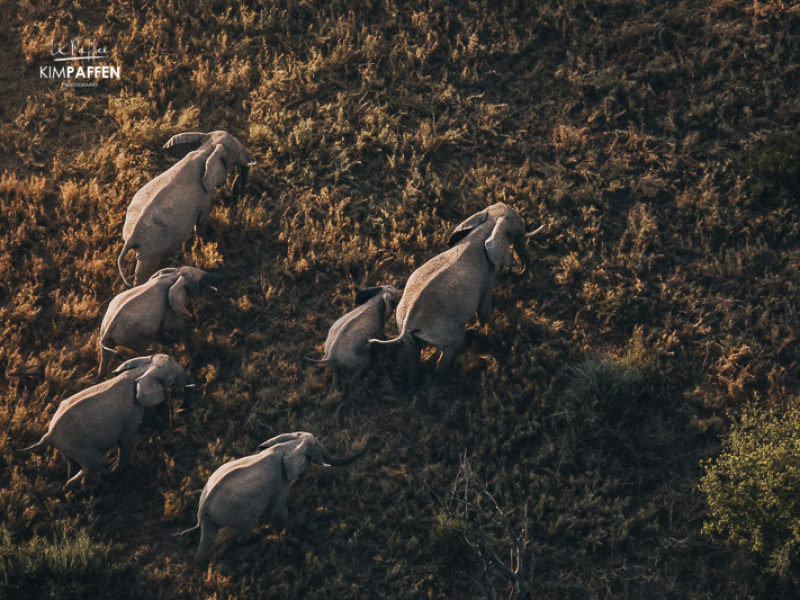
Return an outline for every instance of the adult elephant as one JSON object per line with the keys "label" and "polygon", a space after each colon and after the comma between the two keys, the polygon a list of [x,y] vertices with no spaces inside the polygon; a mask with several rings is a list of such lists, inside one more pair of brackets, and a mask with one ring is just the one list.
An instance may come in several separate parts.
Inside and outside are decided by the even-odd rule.
{"label": "adult elephant", "polygon": [[465,338],[465,325],[476,313],[482,324],[488,322],[492,306],[494,277],[497,270],[512,265],[512,257],[510,249],[512,245],[523,263],[520,278],[530,267],[530,258],[525,245],[525,239],[539,232],[542,227],[528,234],[518,213],[503,203],[497,203],[468,218],[453,231],[448,242],[450,249],[432,258],[413,273],[406,284],[402,298],[397,308],[396,315],[400,336],[389,341],[369,340],[381,344],[404,343],[409,359],[410,385],[418,385],[420,368],[420,353],[424,342],[443,348],[436,369],[442,373],[448,369]]}
{"label": "adult elephant", "polygon": [[134,285],[139,285],[157,271],[164,257],[180,248],[196,226],[199,234],[204,234],[211,207],[211,201],[215,188],[225,181],[228,167],[235,165],[241,170],[234,183],[234,194],[244,189],[252,162],[249,153],[237,139],[225,131],[216,131],[211,133],[184,133],[173,136],[163,147],[172,154],[183,158],[168,170],[149,182],[136,193],[128,208],[123,231],[124,244],[117,261],[120,274],[126,286],[131,287],[123,272],[122,261],[130,250],[136,251],[136,265]]}
{"label": "adult elephant", "polygon": [[268,510],[271,520],[279,525],[285,525],[288,521],[288,493],[290,485],[312,463],[325,466],[344,466],[350,464],[365,454],[366,448],[347,458],[336,458],[329,456],[319,441],[309,432],[295,432],[277,436],[259,445],[262,452],[226,463],[211,475],[200,496],[196,526],[177,535],[184,535],[200,530],[201,537],[196,557],[197,562],[206,562],[215,535],[221,526],[233,527],[239,531],[238,542],[245,543],[251,538],[252,530],[258,526],[258,516]]}
{"label": "adult elephant", "polygon": [[88,476],[102,468],[108,451],[119,446],[118,460],[105,474],[115,477],[122,473],[130,463],[138,429],[147,410],[166,400],[166,389],[172,387],[195,388],[188,373],[168,355],[157,354],[128,360],[115,370],[116,377],[86,389],[63,401],[53,417],[48,430],[37,443],[23,450],[28,451],[44,445],[52,445],[68,458],[68,481],[63,488],[65,492],[75,489]]}
{"label": "adult elephant", "polygon": [[145,283],[135,288],[124,291],[111,300],[100,329],[100,365],[97,378],[105,377],[111,356],[120,356],[115,347],[122,346],[138,351],[143,351],[166,332],[179,333],[185,328],[179,313],[186,312],[189,299],[209,288],[215,290],[213,283],[219,281],[220,276],[191,267],[161,269]]}

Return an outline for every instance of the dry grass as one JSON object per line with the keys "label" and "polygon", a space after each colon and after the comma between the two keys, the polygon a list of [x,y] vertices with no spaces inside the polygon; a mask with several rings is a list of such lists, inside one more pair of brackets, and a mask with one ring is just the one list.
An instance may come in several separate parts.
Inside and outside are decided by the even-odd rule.
{"label": "dry grass", "polygon": [[[0,457],[0,527],[14,544],[46,543],[67,525],[81,528],[123,571],[107,570],[108,587],[139,597],[469,597],[475,589],[455,575],[469,566],[442,552],[429,531],[438,507],[426,488],[449,490],[465,448],[510,521],[527,504],[533,572],[528,591],[541,597],[757,597],[780,590],[774,581],[758,579],[699,534],[705,507],[697,489],[700,459],[716,453],[726,414],[752,402],[782,410],[797,404],[800,263],[796,165],[775,175],[800,123],[800,10],[793,3],[604,1],[470,2],[198,2],[182,7],[111,2],[13,2],[0,26],[5,72],[0,77]],[[114,266],[126,207],[138,187],[171,164],[160,145],[178,131],[226,129],[247,144],[257,163],[247,195],[236,200],[227,187],[218,190],[207,242],[189,241],[171,263],[212,268],[226,276],[218,299],[195,302],[189,335],[167,350],[202,382],[205,394],[191,413],[171,414],[169,431],[142,434],[130,472],[116,485],[94,480],[75,494],[61,494],[66,468],[54,451],[26,457],[13,452],[39,438],[60,400],[93,383],[98,327],[107,303],[122,287]],[[443,248],[448,231],[466,215],[500,200],[520,210],[530,227],[546,224],[532,252],[538,268],[522,283],[499,277],[492,325],[473,329],[454,375],[430,381],[414,399],[405,394],[402,356],[379,350],[364,383],[337,416],[326,373],[301,361],[321,347],[330,323],[352,307],[355,291],[365,285],[402,285],[414,268]],[[193,544],[170,535],[193,522],[199,491],[213,469],[279,432],[315,431],[333,452],[344,453],[370,437],[370,456],[344,470],[311,469],[292,490],[292,528],[284,534],[264,526],[248,547],[224,543],[208,571],[192,567]],[[123,76],[94,90],[70,90],[38,77],[38,66],[49,61],[49,39],[100,37]],[[595,388],[587,374],[624,378],[617,386]]]}

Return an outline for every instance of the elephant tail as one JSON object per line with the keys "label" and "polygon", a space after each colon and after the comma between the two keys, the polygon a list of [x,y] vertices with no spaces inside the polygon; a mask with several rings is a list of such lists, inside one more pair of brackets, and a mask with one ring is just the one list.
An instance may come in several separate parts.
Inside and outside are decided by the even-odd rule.
{"label": "elephant tail", "polygon": [[175,537],[182,536],[192,533],[200,529],[201,529],[201,524],[199,519],[198,518],[198,523],[193,527],[189,529],[183,531],[179,533],[174,534]]}
{"label": "elephant tail", "polygon": [[18,450],[16,451],[19,453],[23,453],[31,451],[39,447],[48,443],[49,431],[36,443],[31,446]]}
{"label": "elephant tail", "polygon": [[105,339],[101,339],[100,344],[102,350],[104,351],[112,354],[118,358],[122,358],[122,354],[118,351],[113,348],[109,347],[105,344]]}
{"label": "elephant tail", "polygon": [[326,357],[320,360],[310,358],[306,356],[307,357],[304,357],[305,360],[315,364],[326,364],[332,360],[328,357]]}
{"label": "elephant tail", "polygon": [[135,249],[135,245],[131,243],[131,239],[126,240],[120,253],[117,260],[118,269],[122,279],[124,283],[129,289],[132,285],[126,278],[123,269],[122,265],[122,261],[127,253],[131,250]]}
{"label": "elephant tail", "polygon": [[413,332],[402,331],[398,337],[388,340],[370,339],[368,340],[369,344],[393,345],[404,341],[412,336],[413,336]]}

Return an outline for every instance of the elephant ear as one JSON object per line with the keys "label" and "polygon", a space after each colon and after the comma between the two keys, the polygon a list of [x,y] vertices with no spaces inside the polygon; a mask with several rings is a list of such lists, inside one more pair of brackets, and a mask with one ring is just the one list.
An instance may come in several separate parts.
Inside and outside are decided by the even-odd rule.
{"label": "elephant ear", "polygon": [[168,294],[168,300],[171,308],[176,312],[180,312],[186,309],[188,298],[186,287],[187,281],[182,274],[169,289]]}
{"label": "elephant ear", "polygon": [[259,447],[259,449],[263,450],[279,444],[295,440],[303,434],[303,432],[296,432],[294,433],[282,434],[266,441],[262,443]]}
{"label": "elephant ear", "polygon": [[169,275],[177,271],[177,268],[165,268],[158,271],[151,276],[150,279],[151,280]]}
{"label": "elephant ear", "polygon": [[506,230],[506,219],[501,216],[497,221],[490,236],[484,243],[488,255],[490,260],[496,269],[511,265],[511,260],[509,240]]}
{"label": "elephant ear", "polygon": [[125,371],[134,369],[150,364],[152,361],[152,357],[139,357],[130,359],[119,366],[115,369],[113,373],[117,374],[121,373]]}
{"label": "elephant ear", "polygon": [[170,155],[178,158],[182,158],[188,153],[197,149],[209,139],[209,135],[205,133],[193,132],[186,132],[171,137],[163,147]]}
{"label": "elephant ear", "polygon": [[206,160],[204,173],[201,179],[201,183],[206,192],[211,192],[225,180],[226,174],[226,168],[223,158],[224,146],[218,143],[213,152]]}
{"label": "elephant ear", "polygon": [[288,481],[294,481],[305,469],[308,463],[308,458],[307,454],[309,441],[303,440],[284,454],[283,461]]}
{"label": "elephant ear", "polygon": [[371,287],[365,289],[358,292],[355,299],[357,305],[361,305],[365,303],[370,299],[384,290],[380,287]]}
{"label": "elephant ear", "polygon": [[397,300],[397,295],[390,291],[384,291],[382,298],[385,304],[386,310],[389,314],[392,312],[396,304]]}
{"label": "elephant ear", "polygon": [[452,247],[466,236],[475,228],[487,220],[488,214],[485,210],[471,216],[463,222],[452,232],[448,241],[448,246]]}
{"label": "elephant ear", "polygon": [[148,407],[157,405],[165,400],[165,393],[163,385],[156,375],[158,371],[159,367],[153,364],[143,375],[136,379],[136,401],[143,406]]}

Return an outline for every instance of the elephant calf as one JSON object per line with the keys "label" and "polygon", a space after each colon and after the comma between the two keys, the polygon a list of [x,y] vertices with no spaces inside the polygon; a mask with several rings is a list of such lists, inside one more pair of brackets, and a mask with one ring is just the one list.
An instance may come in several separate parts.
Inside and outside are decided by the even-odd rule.
{"label": "elephant calf", "polygon": [[391,344],[403,342],[409,358],[410,383],[414,387],[419,381],[421,347],[425,342],[443,348],[437,366],[438,371],[446,371],[465,338],[465,324],[477,313],[480,323],[488,322],[492,307],[494,278],[496,271],[512,264],[511,246],[513,246],[523,263],[522,276],[530,267],[530,258],[525,245],[526,239],[542,229],[526,234],[523,222],[518,213],[503,203],[497,203],[470,217],[455,229],[448,242],[450,249],[434,257],[413,272],[407,283],[397,308],[396,317],[400,335],[390,341],[370,340],[377,343]]}
{"label": "elephant calf", "polygon": [[187,132],[173,136],[163,147],[172,154],[183,158],[168,170],[149,182],[135,194],[128,208],[123,231],[124,244],[117,261],[120,274],[126,286],[131,287],[123,272],[122,261],[130,250],[136,251],[135,285],[140,285],[156,272],[165,256],[178,250],[196,226],[199,233],[203,234],[211,209],[211,201],[215,188],[225,181],[228,167],[235,165],[242,169],[234,184],[234,193],[244,189],[251,164],[249,153],[237,139],[224,130],[210,133]]}
{"label": "elephant calf", "polygon": [[[72,490],[88,475],[98,470],[103,466],[107,452],[119,445],[119,456],[115,464],[108,472],[112,475],[119,475],[130,463],[136,435],[146,407],[152,407],[164,401],[166,389],[173,386],[194,388],[188,375],[180,365],[167,355],[157,354],[152,356],[130,359],[114,371],[119,375],[112,379],[84,390],[62,402],[51,421],[48,431],[38,442],[24,450],[30,450],[45,444],[53,445],[68,458],[68,481],[63,488],[65,492]],[[74,476],[72,471],[79,468]]]}
{"label": "elephant calf", "polygon": [[258,454],[241,458],[225,464],[212,474],[201,494],[196,526],[177,535],[185,535],[200,529],[202,533],[195,561],[203,563],[207,560],[210,546],[219,528],[223,526],[233,527],[239,531],[238,541],[242,543],[249,540],[253,529],[258,526],[257,517],[268,509],[273,521],[284,524],[288,521],[287,501],[289,486],[305,469],[309,462],[325,466],[343,466],[351,463],[365,454],[366,448],[349,457],[339,459],[330,457],[312,434],[303,431],[276,436],[260,445],[262,451]]}
{"label": "elephant calf", "polygon": [[333,384],[336,389],[342,390],[342,369],[347,368],[354,371],[349,381],[346,394],[352,392],[370,361],[370,339],[383,336],[385,316],[391,313],[400,298],[400,293],[395,287],[387,286],[373,287],[360,291],[356,296],[356,303],[361,306],[339,318],[330,329],[324,348],[325,356],[322,360],[307,359],[318,364],[329,363],[333,376]]}
{"label": "elephant calf", "polygon": [[186,310],[189,297],[197,295],[206,288],[216,289],[210,284],[219,280],[219,276],[191,267],[164,269],[155,274],[143,285],[123,292],[112,299],[101,324],[100,339],[100,364],[97,377],[103,377],[106,373],[111,356],[120,356],[114,349],[118,344],[141,353],[164,332],[170,331],[174,332],[183,330],[184,324],[177,313]]}

